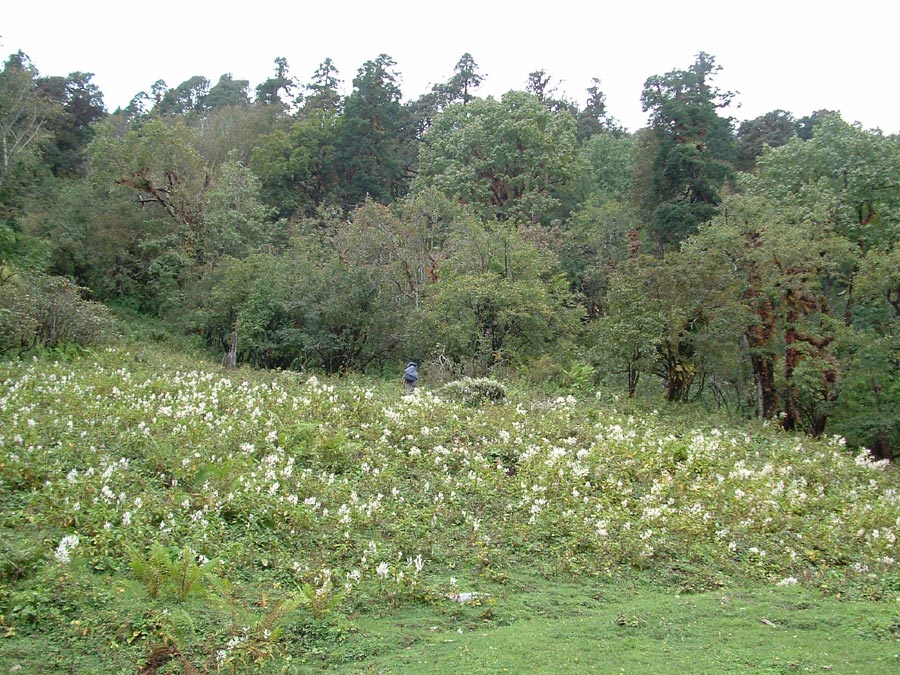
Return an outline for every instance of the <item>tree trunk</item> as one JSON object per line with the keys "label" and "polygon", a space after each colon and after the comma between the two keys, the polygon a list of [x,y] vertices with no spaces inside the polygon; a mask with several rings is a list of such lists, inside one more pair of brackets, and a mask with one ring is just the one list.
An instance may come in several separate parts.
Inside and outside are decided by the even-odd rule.
{"label": "tree trunk", "polygon": [[[752,369],[757,388],[757,413],[764,419],[769,419],[778,413],[779,401],[775,381],[775,359],[771,344],[776,330],[776,318],[771,298],[764,294],[760,289],[762,282],[756,263],[751,260],[748,277],[748,288],[744,295],[744,299],[751,308],[758,322],[748,327],[746,334]],[[759,248],[758,237],[748,234],[746,244],[747,248]]]}
{"label": "tree trunk", "polygon": [[[872,456],[878,460],[884,459],[893,460],[893,453],[890,444],[889,432],[883,428],[877,432],[875,440],[869,449]],[[872,387],[876,403],[875,407],[879,414],[882,414],[882,400],[883,388],[877,378],[873,378]]]}
{"label": "tree trunk", "polygon": [[626,369],[627,379],[628,397],[631,398],[635,397],[636,389],[640,376],[640,370],[637,364],[637,360],[635,359],[630,361]]}
{"label": "tree trunk", "polygon": [[236,368],[236,360],[238,340],[238,324],[236,320],[232,331],[230,345],[223,358],[222,364],[224,368],[232,369]]}
{"label": "tree trunk", "polygon": [[[826,299],[792,289],[789,283],[785,298],[786,313],[785,320],[785,410],[784,429],[791,430],[801,428],[801,408],[800,393],[794,379],[795,372],[803,359],[811,359],[814,366],[821,374],[821,384],[817,398],[806,402],[806,416],[809,422],[807,431],[815,435],[821,435],[827,424],[829,406],[836,399],[837,365],[829,350],[830,345],[834,339],[833,335],[817,335],[801,332],[799,323],[802,317],[817,313],[821,316],[829,314]],[[786,272],[791,275],[803,273],[807,270],[792,268]]]}
{"label": "tree trunk", "polygon": [[793,325],[797,317],[791,309],[787,321],[788,327],[785,332],[785,364],[784,373],[785,381],[784,412],[783,429],[790,431],[796,430],[800,425],[799,394],[793,381],[793,375],[800,361],[800,352],[795,345],[797,340],[797,332]]}
{"label": "tree trunk", "polygon": [[875,459],[880,460],[884,459],[891,460],[893,455],[890,445],[890,443],[887,432],[882,430],[878,434],[875,441],[870,449],[870,453]]}
{"label": "tree trunk", "polygon": [[751,353],[751,364],[757,388],[758,404],[758,414],[766,420],[778,413],[779,400],[775,383],[775,366],[774,357],[758,353]]}
{"label": "tree trunk", "polygon": [[680,344],[675,347],[667,343],[664,353],[664,393],[667,400],[674,402],[686,402],[689,398],[689,394],[696,372],[692,363],[682,355],[682,345]]}

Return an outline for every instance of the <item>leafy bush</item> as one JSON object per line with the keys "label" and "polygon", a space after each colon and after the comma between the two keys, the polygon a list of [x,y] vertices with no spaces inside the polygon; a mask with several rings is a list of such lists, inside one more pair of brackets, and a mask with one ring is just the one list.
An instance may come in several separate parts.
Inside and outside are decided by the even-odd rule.
{"label": "leafy bush", "polygon": [[448,399],[470,405],[477,405],[483,402],[498,402],[507,399],[507,393],[504,385],[492,379],[486,378],[467,378],[448,383],[442,388],[441,395]]}
{"label": "leafy bush", "polygon": [[114,321],[106,307],[98,303],[86,300],[82,296],[84,290],[65,278],[46,276],[26,276],[22,274],[14,274],[7,277],[0,287],[0,353],[16,350],[23,352],[39,347],[55,349],[67,345],[90,347],[107,341],[114,336]]}

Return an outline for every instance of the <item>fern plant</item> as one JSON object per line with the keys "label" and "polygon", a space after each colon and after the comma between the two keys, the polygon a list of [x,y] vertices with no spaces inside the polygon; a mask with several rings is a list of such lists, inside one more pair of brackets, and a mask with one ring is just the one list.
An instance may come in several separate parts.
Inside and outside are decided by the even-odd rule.
{"label": "fern plant", "polygon": [[153,542],[146,555],[131,548],[128,552],[129,566],[137,581],[142,584],[149,598],[170,597],[183,603],[188,597],[194,595],[201,596],[205,594],[204,582],[211,574],[211,568],[215,566],[215,561],[209,561],[199,565],[194,553],[187,545],[179,553],[157,542]]}

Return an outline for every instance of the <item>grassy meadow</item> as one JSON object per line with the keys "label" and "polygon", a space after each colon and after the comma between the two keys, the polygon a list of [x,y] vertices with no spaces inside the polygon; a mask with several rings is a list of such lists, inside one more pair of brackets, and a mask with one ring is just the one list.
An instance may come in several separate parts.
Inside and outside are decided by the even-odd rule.
{"label": "grassy meadow", "polygon": [[900,668],[900,480],[895,468],[874,462],[836,438],[814,440],[761,423],[739,425],[689,407],[654,410],[604,391],[547,397],[514,389],[505,403],[458,404],[427,385],[405,397],[400,383],[351,377],[334,380],[290,372],[232,371],[165,350],[118,348],[66,358],[0,363],[0,673],[682,673],[897,672]]}

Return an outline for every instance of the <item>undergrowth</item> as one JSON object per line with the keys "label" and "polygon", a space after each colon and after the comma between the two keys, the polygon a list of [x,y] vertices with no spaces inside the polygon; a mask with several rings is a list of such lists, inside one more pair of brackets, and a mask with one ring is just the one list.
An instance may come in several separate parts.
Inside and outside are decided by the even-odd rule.
{"label": "undergrowth", "polygon": [[[465,618],[466,630],[515,624],[522,616],[508,608],[534,583],[620,584],[636,578],[678,594],[706,594],[746,583],[775,590],[796,587],[833,599],[875,603],[900,599],[900,575],[894,558],[900,517],[897,473],[834,438],[816,441],[763,424],[741,426],[668,410],[633,410],[610,394],[536,398],[514,393],[493,403],[453,402],[424,388],[407,397],[395,384],[356,378],[326,380],[303,374],[222,370],[150,345],[138,352],[120,348],[70,357],[0,364],[0,634],[8,653],[0,664],[41,663],[29,650],[44,640],[46,672],[64,672],[105,653],[103,672],[273,672],[298,663],[366,660],[382,650],[359,626],[399,612],[431,611]],[[640,627],[640,620],[623,611],[619,628]]]}

